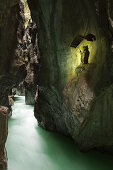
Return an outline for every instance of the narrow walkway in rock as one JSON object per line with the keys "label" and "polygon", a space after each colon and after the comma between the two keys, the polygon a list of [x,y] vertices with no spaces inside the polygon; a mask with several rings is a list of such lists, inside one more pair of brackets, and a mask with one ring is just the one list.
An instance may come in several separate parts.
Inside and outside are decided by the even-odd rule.
{"label": "narrow walkway in rock", "polygon": [[6,146],[8,155],[8,170],[112,170],[113,168],[113,157],[96,152],[82,153],[78,151],[78,150],[72,141],[66,137],[60,135],[55,133],[48,132],[38,127],[36,119],[34,117],[33,110],[33,106],[25,105],[25,102],[24,97],[16,97],[15,100],[15,104],[13,107],[13,114],[9,121],[9,131],[8,138]]}

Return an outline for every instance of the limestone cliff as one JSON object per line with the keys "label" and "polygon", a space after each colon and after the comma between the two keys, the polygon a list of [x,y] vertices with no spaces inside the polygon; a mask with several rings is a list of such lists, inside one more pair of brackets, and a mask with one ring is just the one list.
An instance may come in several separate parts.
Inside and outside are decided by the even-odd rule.
{"label": "limestone cliff", "polygon": [[[31,17],[29,8],[26,0],[22,0],[19,4],[20,4],[20,12],[19,27],[17,32],[18,40],[18,44],[16,50],[16,56],[18,60],[15,62],[18,63],[22,62],[25,64],[26,72],[27,73],[23,82],[24,83],[20,83],[17,91],[18,92],[19,88],[20,86],[20,91],[21,91],[21,85],[23,84],[23,88],[25,88],[25,100],[26,104],[34,104],[34,100],[37,86],[37,79],[38,73],[37,75],[38,69],[38,59],[39,55],[38,42],[37,25],[33,22]],[[20,94],[21,92],[19,92]]]}
{"label": "limestone cliff", "polygon": [[[4,170],[7,168],[5,154],[4,150],[7,134],[7,123],[5,118],[7,118],[9,113],[11,110],[11,106],[13,103],[13,101],[11,97],[11,90],[16,87],[22,82],[26,80],[26,82],[27,86],[33,84],[31,87],[30,92],[35,92],[31,95],[34,97],[34,93],[36,92],[37,80],[37,55],[38,51],[37,40],[37,33],[36,28],[37,30],[36,24],[32,23],[29,23],[29,22],[24,15],[24,6],[22,2],[18,0],[6,0],[4,1],[0,0],[0,107],[0,160],[0,170]],[[4,108],[8,110],[4,114]],[[26,95],[28,100],[31,96],[30,97]],[[30,43],[29,41],[29,37],[27,36],[30,36]],[[28,91],[27,87],[25,91]],[[35,87],[35,89],[32,88]],[[26,54],[27,51],[27,56]],[[34,76],[35,73],[35,78]],[[6,106],[8,107],[3,107]]]}
{"label": "limestone cliff", "polygon": [[6,170],[7,168],[7,159],[5,147],[5,143],[7,138],[8,132],[8,113],[9,111],[7,107],[0,107],[0,170]]}
{"label": "limestone cliff", "polygon": [[30,12],[26,11],[28,10],[28,6],[24,8],[24,3],[21,1],[14,1],[10,2],[6,0],[3,4],[1,1],[0,22],[0,95],[0,105],[7,106],[9,105],[8,98],[8,94],[10,93],[11,89],[16,87],[22,82],[25,80],[25,87],[26,103],[29,104],[33,104],[36,90],[37,82],[37,76],[38,64],[37,57],[39,52],[37,42],[38,42],[37,37],[37,27],[35,23],[32,20],[30,16]]}
{"label": "limestone cliff", "polygon": [[8,95],[10,91],[10,89],[17,85],[17,84],[25,78],[26,72],[25,63],[21,62],[21,59],[18,63],[18,58],[17,58],[15,50],[17,47],[17,33],[19,25],[19,14],[20,8],[19,3],[16,2],[18,1],[11,1],[11,2],[7,0],[8,1],[1,2],[0,0],[0,105],[7,106],[9,105],[8,100]]}
{"label": "limestone cliff", "polygon": [[[107,147],[113,147],[113,126],[112,122],[113,112],[112,96],[113,92],[113,63],[112,44],[113,38],[112,34],[113,30],[113,20],[112,11],[113,7],[112,0],[107,1],[105,0],[100,1],[98,0],[58,0],[28,0],[29,6],[32,12],[32,16],[38,26],[40,54],[41,56],[40,60],[41,68],[39,74],[39,93],[35,105],[35,115],[38,120],[40,126],[49,130],[61,132],[72,137],[82,150],[87,150],[92,148]],[[75,47],[72,47],[73,42]]]}
{"label": "limestone cliff", "polygon": [[[35,108],[35,116],[38,120],[40,126],[48,130],[57,131],[67,135],[71,136],[82,150],[87,150],[93,148],[103,148],[106,150],[113,148],[113,127],[112,123],[113,111],[113,106],[112,102],[113,94],[113,18],[113,4],[112,0],[75,0],[28,0],[29,6],[31,10],[33,20],[37,23],[38,27],[40,57],[40,72],[38,73],[38,66],[37,55],[39,51],[37,51],[37,28],[35,24],[30,28],[28,30],[22,29],[22,18],[19,13],[21,10],[18,1],[16,0],[9,1],[9,0],[4,1],[0,0],[0,105],[9,105],[8,100],[8,95],[11,89],[16,86],[25,79],[25,84],[27,91],[26,95],[29,103],[29,96],[34,96],[37,84],[37,75],[38,75],[38,80],[39,90],[36,97]],[[28,43],[24,50],[27,49],[27,56],[25,51],[25,60],[23,57],[23,40],[25,30],[27,36],[31,31],[31,36],[27,40],[27,44],[30,39],[31,48]],[[34,57],[29,58],[29,55]]]}

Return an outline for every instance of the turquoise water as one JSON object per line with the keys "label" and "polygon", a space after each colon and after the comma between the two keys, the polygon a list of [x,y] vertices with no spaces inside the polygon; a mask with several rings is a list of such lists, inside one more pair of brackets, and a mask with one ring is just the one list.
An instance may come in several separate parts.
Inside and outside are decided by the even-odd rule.
{"label": "turquoise water", "polygon": [[33,115],[33,106],[25,105],[24,98],[25,97],[16,97],[15,105],[13,107],[13,115],[11,119],[9,121],[9,132],[8,139],[6,145],[8,156],[8,170],[113,170],[113,158],[112,156],[99,153],[100,152],[91,151],[87,153],[81,153],[74,144],[71,140],[66,137],[60,135],[55,133],[48,132],[38,127],[37,122]]}

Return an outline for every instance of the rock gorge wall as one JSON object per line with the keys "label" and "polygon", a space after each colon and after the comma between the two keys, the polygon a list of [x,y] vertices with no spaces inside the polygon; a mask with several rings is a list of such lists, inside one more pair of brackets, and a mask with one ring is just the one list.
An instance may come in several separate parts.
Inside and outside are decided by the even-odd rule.
{"label": "rock gorge wall", "polygon": [[[15,51],[17,43],[17,32],[19,24],[19,12],[20,8],[18,3],[19,2],[15,0],[9,1],[11,0],[6,0],[4,1],[0,0],[0,169],[2,170],[6,170],[7,168],[7,160],[5,150],[5,143],[7,138],[8,128],[8,115],[10,111],[7,107],[11,108],[10,107],[8,96],[10,92],[11,89],[16,85],[25,77],[26,73],[25,68],[25,64],[24,64],[20,62],[17,65],[13,63],[18,60],[17,59],[15,53]],[[23,74],[21,74],[19,73],[23,72]],[[8,106],[6,107],[3,106]]]}
{"label": "rock gorge wall", "polygon": [[19,25],[17,33],[17,37],[18,41],[16,51],[16,56],[18,60],[18,62],[22,61],[25,65],[26,71],[26,75],[23,81],[23,82],[20,83],[16,90],[17,94],[23,95],[23,92],[25,96],[25,100],[26,104],[30,104],[32,105],[34,104],[34,100],[37,87],[37,79],[38,73],[37,75],[38,69],[38,59],[39,55],[38,42],[38,34],[37,25],[32,20],[29,8],[26,0],[23,0],[19,2],[20,8],[20,12]]}
{"label": "rock gorge wall", "polygon": [[[36,37],[36,33],[33,32],[35,29],[36,24],[32,24],[35,26],[33,28],[26,28],[26,29],[30,31],[30,29],[31,29],[31,37],[32,42],[30,42],[31,46],[29,47],[27,43],[25,37],[25,42],[23,39],[25,31],[24,24],[25,20],[24,16],[23,5],[20,1],[12,0],[13,1],[7,0],[4,1],[0,0],[0,170],[4,170],[7,169],[7,160],[5,150],[5,144],[7,136],[8,130],[7,132],[8,124],[8,115],[11,115],[11,106],[13,102],[12,98],[10,97],[12,88],[16,87],[22,82],[29,77],[29,76],[33,78],[25,84],[29,84],[36,87],[36,81],[37,75],[36,75],[38,69],[33,70],[37,65],[37,47],[35,41],[37,42]],[[26,62],[24,54],[24,50],[28,50],[30,59],[31,60]],[[25,44],[28,47],[24,49]],[[35,90],[29,89],[34,92],[36,89],[35,87]],[[35,78],[32,75],[36,74]],[[30,73],[28,75],[28,69]],[[29,64],[29,69],[28,67]],[[35,81],[35,86],[34,84]]]}
{"label": "rock gorge wall", "polygon": [[32,21],[33,22],[29,23],[28,27],[25,32],[25,36],[30,37],[25,39],[28,43],[25,42],[26,46],[24,50],[25,51],[25,57],[24,55],[25,59],[27,56],[26,67],[27,73],[26,77],[24,81],[25,91],[25,100],[26,104],[34,105],[35,94],[37,89],[37,85],[38,81],[37,82],[38,77],[38,73],[39,65],[38,60],[39,56],[38,41],[38,36],[37,34],[38,32],[36,24]]}
{"label": "rock gorge wall", "polygon": [[8,132],[8,113],[9,111],[7,107],[0,107],[0,170],[6,170],[7,168],[7,157],[5,147],[5,143],[7,138]]}
{"label": "rock gorge wall", "polygon": [[[40,54],[41,56],[40,60],[41,68],[39,74],[39,93],[35,105],[35,116],[38,120],[40,126],[48,130],[57,131],[71,136],[82,150],[87,150],[93,148],[112,148],[113,144],[113,126],[112,122],[113,114],[113,101],[112,97],[113,91],[113,58],[112,49],[113,33],[112,35],[113,27],[113,18],[112,13],[113,5],[112,0],[107,1],[105,0],[100,1],[98,0],[69,0],[28,0],[29,6],[32,12],[32,16],[38,26]],[[89,54],[89,59],[88,64],[83,63],[81,60],[84,46],[88,46]],[[91,41],[84,39],[80,42],[79,41],[80,37],[86,37],[89,33],[96,37],[96,41]],[[76,48],[70,47],[70,46],[74,39],[78,45]]]}
{"label": "rock gorge wall", "polygon": [[22,59],[18,60],[15,51],[18,42],[17,33],[19,25],[19,15],[20,7],[18,1],[11,1],[11,2],[7,0],[8,1],[1,2],[0,0],[0,105],[7,106],[9,106],[8,95],[11,89],[15,86],[25,78],[26,72],[25,64],[26,63],[22,62]]}
{"label": "rock gorge wall", "polygon": [[[106,150],[112,150],[113,142],[113,127],[112,123],[113,111],[112,103],[113,85],[113,44],[112,46],[113,38],[113,12],[112,14],[113,5],[112,0],[86,0],[69,0],[28,0],[29,6],[31,10],[33,19],[38,25],[40,56],[40,65],[41,65],[38,79],[39,89],[35,104],[35,116],[38,120],[40,126],[48,130],[57,131],[67,135],[71,136],[82,150],[87,150],[93,148],[103,148]],[[26,64],[23,58],[18,59],[15,49],[17,48],[18,40],[18,34],[17,34],[20,22],[20,14],[19,16],[20,7],[18,1],[14,0],[10,1],[8,0],[4,1],[0,0],[0,106],[8,106],[8,94],[10,90],[21,82],[26,77],[26,82],[29,83],[29,75],[27,78],[26,75]],[[35,88],[37,84],[37,69],[38,71],[37,63],[31,62],[31,63],[27,68],[31,67],[34,74],[33,79],[35,79]],[[88,64],[85,64],[82,60],[82,56],[85,57],[84,47],[88,46],[89,56]],[[90,34],[96,37],[96,41],[90,41],[84,38],[80,41],[80,37],[85,37]],[[74,39],[78,45],[76,48],[70,47]]]}
{"label": "rock gorge wall", "polygon": [[19,1],[14,1],[10,2],[8,1],[3,2],[5,3],[1,2],[0,27],[0,60],[0,95],[0,105],[2,105],[9,106],[8,95],[9,94],[11,89],[18,86],[21,82],[25,81],[26,101],[27,104],[33,104],[34,102],[34,98],[37,86],[37,77],[38,63],[37,58],[39,52],[37,42],[38,42],[37,37],[37,28],[36,24],[32,21],[30,23],[30,16],[28,16],[28,10],[27,13],[27,17],[24,16],[24,6],[23,2]]}

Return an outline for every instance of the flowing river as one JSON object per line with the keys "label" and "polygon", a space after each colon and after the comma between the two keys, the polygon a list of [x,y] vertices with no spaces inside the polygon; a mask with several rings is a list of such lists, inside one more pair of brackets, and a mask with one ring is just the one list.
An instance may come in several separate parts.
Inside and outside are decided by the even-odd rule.
{"label": "flowing river", "polygon": [[34,117],[33,110],[33,106],[27,105],[25,105],[25,101],[24,97],[20,97],[16,96],[15,99],[15,103],[13,107],[13,114],[12,116],[9,120],[9,132],[7,141],[6,145],[8,157],[8,170],[113,170],[113,156],[108,155],[100,153],[95,151],[91,151],[87,153],[81,153],[78,149],[74,144],[73,141],[66,137],[59,134],[46,131],[38,127],[37,121]]}

